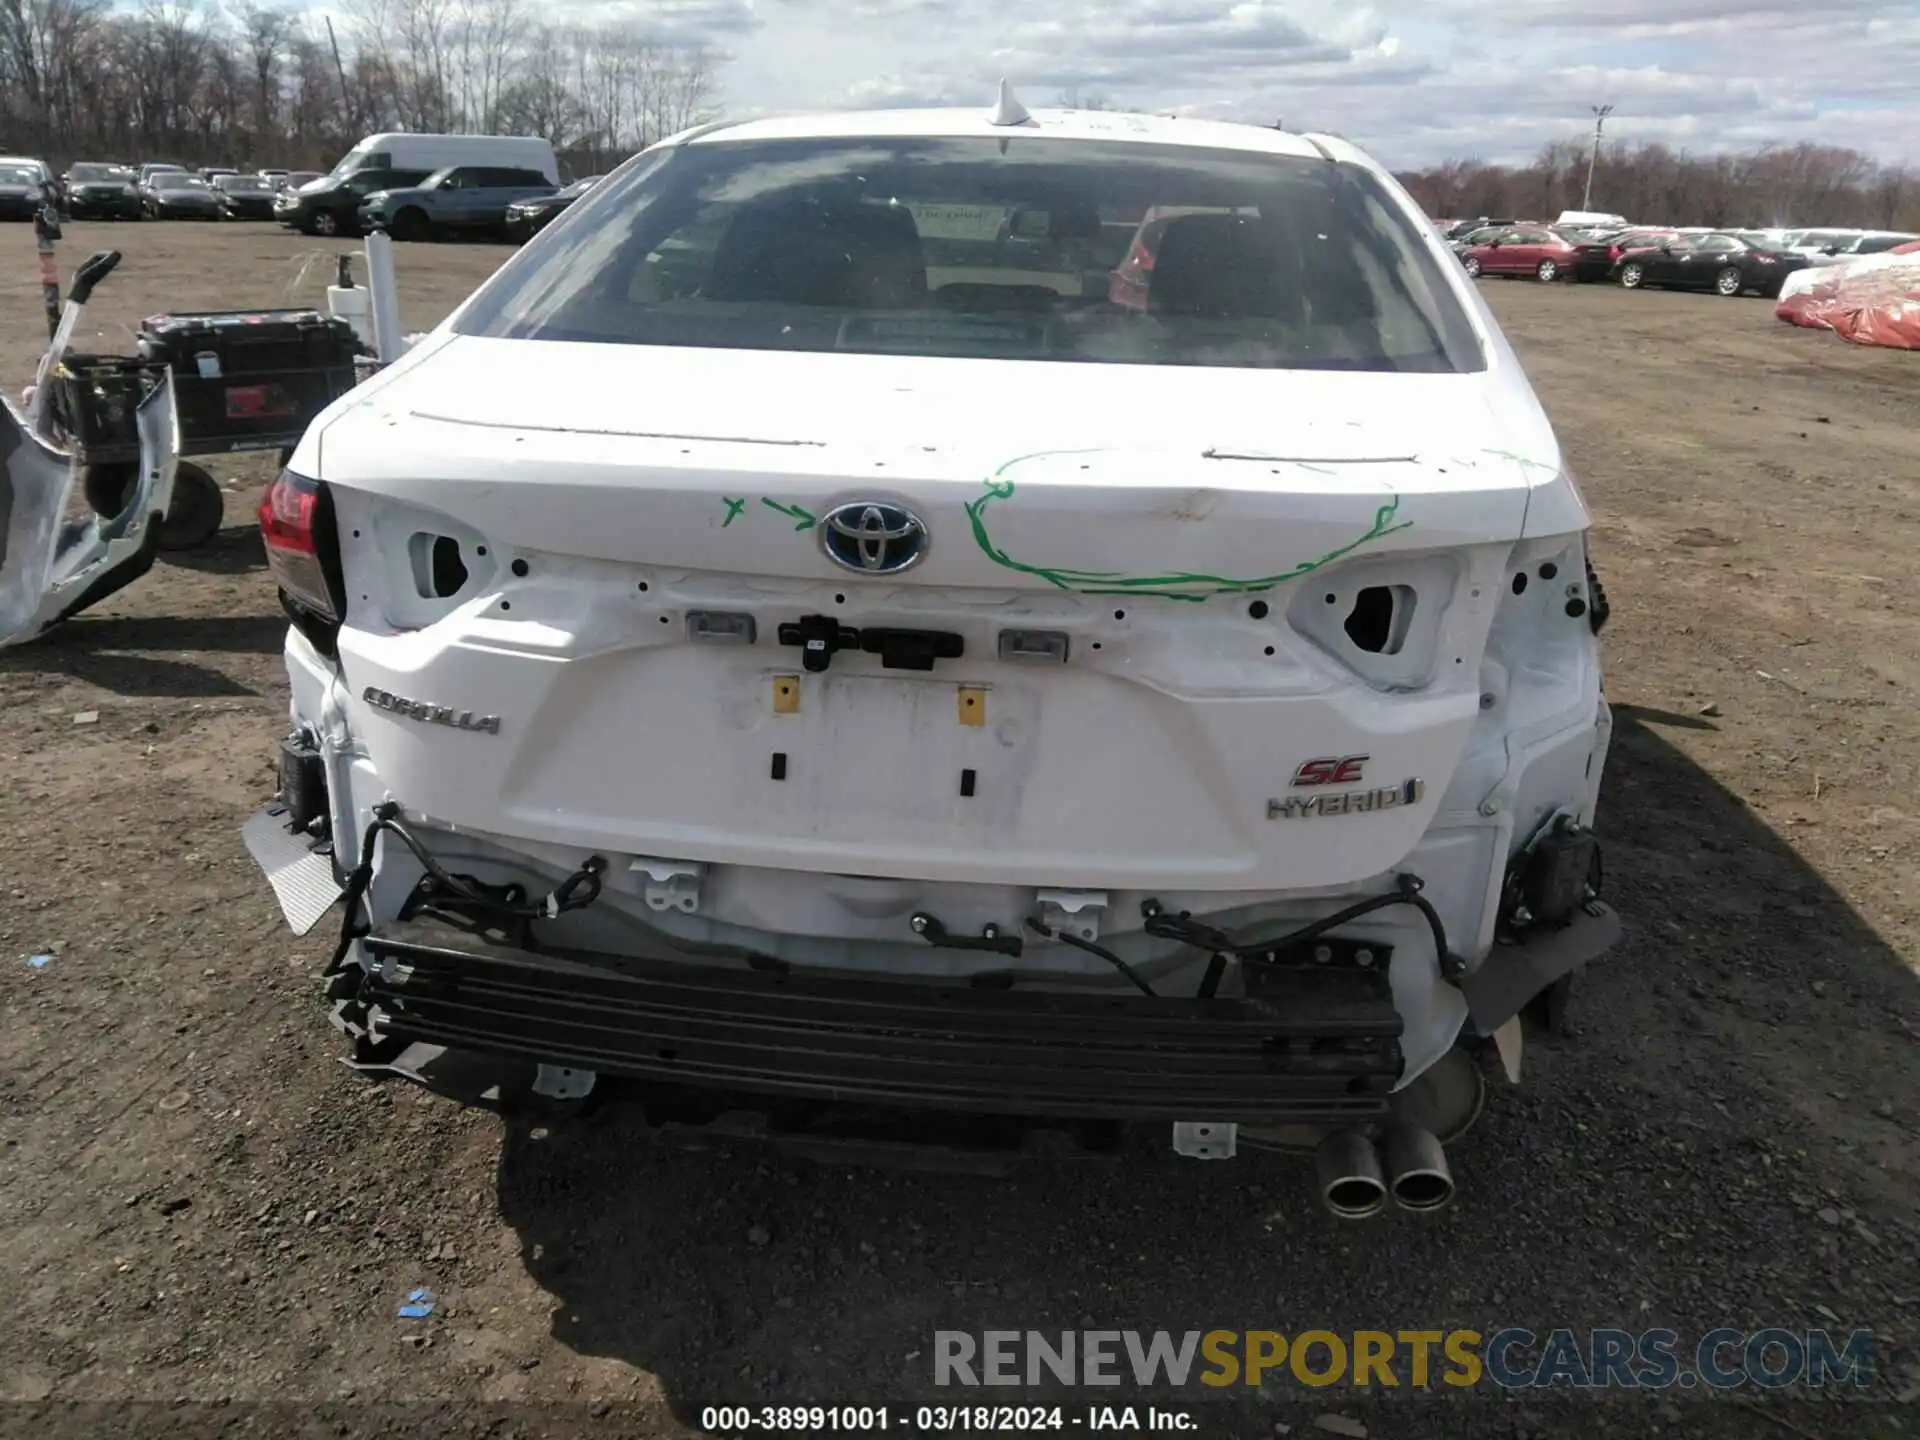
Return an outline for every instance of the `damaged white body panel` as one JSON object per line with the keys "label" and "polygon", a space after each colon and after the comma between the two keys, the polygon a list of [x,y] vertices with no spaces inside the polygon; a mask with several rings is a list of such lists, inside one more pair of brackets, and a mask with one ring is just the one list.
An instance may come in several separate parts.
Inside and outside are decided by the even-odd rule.
{"label": "damaged white body panel", "polygon": [[68,454],[47,444],[5,397],[0,397],[0,611],[0,648],[32,640],[68,616],[130,583],[150,568],[157,544],[157,528],[171,501],[178,447],[178,425],[170,376],[151,391],[135,412],[141,452],[138,476],[119,515],[105,518],[87,510],[76,518],[79,470]]}
{"label": "damaged white body panel", "polygon": [[[1051,114],[1027,122],[1038,181],[1009,175],[1006,233],[992,242],[913,240],[915,197],[805,198],[779,258],[805,251],[809,217],[847,205],[842,258],[907,237],[906,297],[876,302],[783,292],[772,260],[728,283],[730,250],[789,155],[876,179],[891,148],[923,141],[971,185],[996,171],[988,119],[937,113],[728,126],[659,148],[598,189],[434,334],[315,423],[289,466],[287,564],[307,515],[324,576],[288,569],[313,618],[288,636],[298,789],[324,797],[294,822],[334,837],[342,886],[366,855],[337,969],[336,1011],[360,1038],[438,1036],[419,886],[478,905],[446,877],[519,887],[513,952],[467,953],[466,966],[511,963],[528,996],[562,949],[589,973],[554,977],[554,994],[660,961],[647,984],[723,986],[711,1028],[689,1041],[637,990],[626,1029],[589,1039],[556,1016],[475,1043],[519,1059],[755,1091],[822,1093],[742,1041],[754,975],[781,974],[792,1007],[926,994],[1062,1018],[1048,1048],[1070,1057],[1094,1001],[1143,1024],[1276,1025],[1293,1039],[1203,1061],[1156,1031],[1026,1078],[995,1029],[1007,1110],[1043,1114],[1121,1052],[1172,1077],[1125,1117],[1337,1125],[1374,1116],[1462,1040],[1508,1021],[1474,997],[1497,941],[1522,951],[1521,873],[1547,834],[1589,830],[1608,741],[1582,505],[1546,420],[1485,306],[1388,177],[1345,145],[1241,127]],[[1293,244],[1261,168],[1302,208],[1359,217],[1357,301],[1200,294],[1209,272]],[[992,1108],[962,1061],[972,1019],[914,1049],[918,1011],[853,1059],[819,1040],[825,1088],[901,1104]],[[1165,231],[1133,236],[1151,195],[1099,193],[1116,146],[1167,157]],[[1105,302],[1104,270],[1155,245],[1147,312]],[[693,263],[647,215],[679,205],[711,263],[694,282],[647,273]],[[1192,150],[1247,173],[1248,201],[1178,171]],[[562,272],[618,271],[622,243],[636,263],[588,308]],[[1313,249],[1296,284],[1336,287],[1344,262]],[[1581,849],[1573,902],[1599,917]],[[779,329],[753,331],[754,306],[790,307]],[[1241,225],[1265,200],[1275,229]],[[834,306],[818,340],[792,339]]]}

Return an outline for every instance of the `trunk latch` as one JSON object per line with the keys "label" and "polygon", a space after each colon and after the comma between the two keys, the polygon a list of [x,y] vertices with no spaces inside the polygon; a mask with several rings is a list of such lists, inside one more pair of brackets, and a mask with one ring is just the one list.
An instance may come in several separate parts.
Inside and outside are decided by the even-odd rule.
{"label": "trunk latch", "polygon": [[882,668],[921,671],[931,671],[938,659],[959,659],[964,653],[964,637],[954,632],[907,629],[868,629],[860,632],[860,648],[867,653],[880,655]]}
{"label": "trunk latch", "polygon": [[933,630],[886,628],[860,630],[841,625],[831,616],[815,615],[780,624],[777,629],[779,644],[803,648],[803,668],[812,673],[826,672],[836,651],[855,649],[879,656],[883,668],[930,672],[938,660],[960,658],[964,653],[964,638],[957,633]]}

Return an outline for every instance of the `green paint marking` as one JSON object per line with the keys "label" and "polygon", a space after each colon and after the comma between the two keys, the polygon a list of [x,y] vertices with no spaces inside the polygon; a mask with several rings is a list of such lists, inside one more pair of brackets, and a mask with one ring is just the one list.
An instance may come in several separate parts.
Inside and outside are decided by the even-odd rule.
{"label": "green paint marking", "polygon": [[1510,451],[1488,447],[1483,453],[1518,464],[1524,470],[1533,470],[1554,474],[1558,473],[1556,467],[1528,456]]}
{"label": "green paint marking", "polygon": [[742,515],[747,502],[745,498],[735,499],[721,497],[727,509],[727,513],[721,528],[725,528]]}
{"label": "green paint marking", "polygon": [[1015,493],[1015,483],[1004,476],[1017,465],[1055,453],[1089,453],[1079,452],[1043,452],[1017,457],[1001,465],[985,483],[985,493],[965,505],[976,544],[988,558],[1004,568],[1043,579],[1061,589],[1091,595],[1154,594],[1163,598],[1200,602],[1213,596],[1261,592],[1311,573],[1388,534],[1411,527],[1412,520],[1395,521],[1401,500],[1396,493],[1376,510],[1372,524],[1358,537],[1318,557],[1276,574],[1251,577],[1229,577],[1183,572],[1138,576],[1109,571],[1087,571],[1035,565],[1015,560],[993,541],[986,524],[986,513],[992,501],[1010,499]]}
{"label": "green paint marking", "polygon": [[815,526],[817,518],[801,507],[782,503],[765,496],[760,498],[763,505],[796,520],[795,531],[805,531]]}

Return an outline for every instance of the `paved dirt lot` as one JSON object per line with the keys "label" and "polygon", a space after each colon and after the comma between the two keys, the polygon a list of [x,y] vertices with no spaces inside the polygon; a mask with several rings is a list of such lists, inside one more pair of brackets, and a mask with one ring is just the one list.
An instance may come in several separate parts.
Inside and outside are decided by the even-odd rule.
{"label": "paved dirt lot", "polygon": [[[1205,1435],[1267,1435],[1338,1412],[1378,1435],[1888,1435],[1920,1429],[1920,1189],[1919,801],[1920,604],[1912,586],[1920,520],[1920,355],[1865,351],[1775,323],[1762,302],[1494,282],[1488,289],[1552,413],[1598,519],[1597,560],[1613,602],[1608,689],[1620,722],[1602,814],[1610,893],[1632,927],[1626,946],[1582,983],[1573,1037],[1529,1050],[1527,1085],[1493,1094],[1484,1122],[1453,1154],[1461,1199],[1447,1214],[1338,1230],[1311,1202],[1308,1166],[1289,1157],[1033,1169],[1009,1180],[826,1168],[743,1149],[701,1154],[651,1147],[619,1109],[567,1125],[503,1119],[346,1072],[316,999],[326,939],[291,940],[236,831],[270,786],[269,755],[286,716],[278,615],[252,525],[261,472],[233,466],[227,531],[41,643],[0,658],[0,1272],[0,1399],[5,1429],[158,1434],[271,1422],[277,1433],[683,1433],[710,1403],[933,1400],[930,1339],[937,1328],[1632,1329],[1874,1328],[1883,1376],[1865,1397],[1655,1394],[1312,1392],[1287,1379],[1260,1394],[1195,1401]],[[148,311],[318,301],[335,247],[252,227],[74,226],[63,258],[118,243],[128,256],[88,314],[104,349]],[[0,232],[0,378],[17,389],[42,345],[30,234]],[[400,252],[408,325],[428,325],[508,252],[439,246]],[[397,1321],[394,1306],[417,1284],[443,1297],[432,1320]]]}

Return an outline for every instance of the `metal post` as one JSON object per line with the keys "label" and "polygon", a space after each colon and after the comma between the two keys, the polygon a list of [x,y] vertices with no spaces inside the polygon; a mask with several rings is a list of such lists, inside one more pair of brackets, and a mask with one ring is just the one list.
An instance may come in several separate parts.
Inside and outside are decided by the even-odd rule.
{"label": "metal post", "polygon": [[1591,109],[1596,118],[1595,133],[1582,205],[1582,211],[1590,211],[1593,181],[1602,132],[1606,119],[1613,113],[1614,105],[1591,106]]}
{"label": "metal post", "polygon": [[34,226],[39,263],[41,290],[50,338],[57,334],[61,317],[61,286],[55,251],[56,243],[61,237],[58,209],[53,199],[48,197],[35,215]]}

